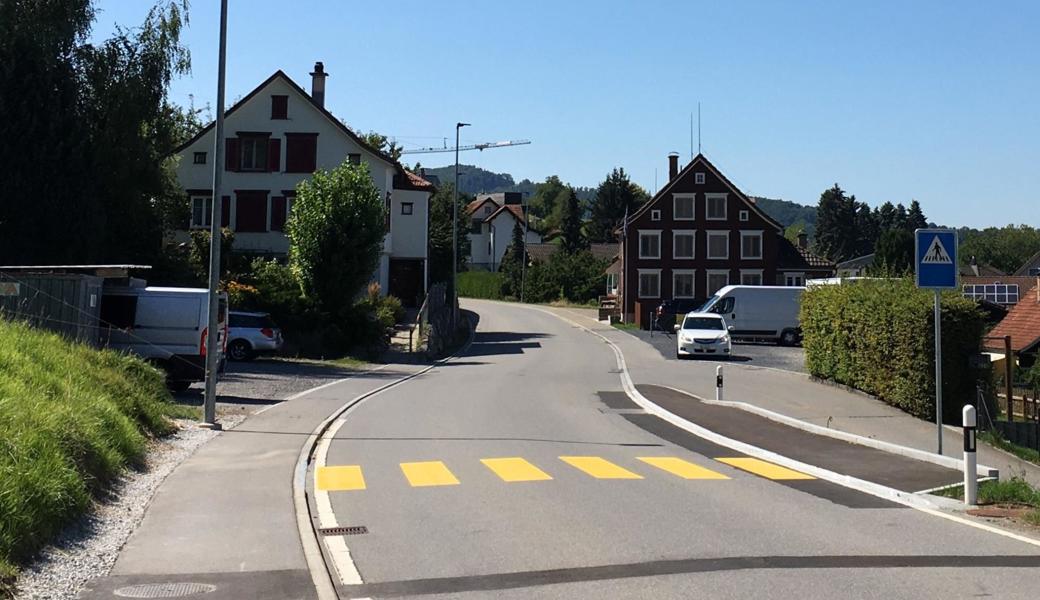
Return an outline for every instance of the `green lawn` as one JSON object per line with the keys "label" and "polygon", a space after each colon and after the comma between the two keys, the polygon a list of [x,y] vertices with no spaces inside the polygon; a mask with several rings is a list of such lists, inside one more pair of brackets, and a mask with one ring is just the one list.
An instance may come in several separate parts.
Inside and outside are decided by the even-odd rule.
{"label": "green lawn", "polygon": [[502,278],[500,273],[484,271],[466,271],[458,274],[458,291],[460,297],[499,300],[503,299],[501,290],[502,286]]}
{"label": "green lawn", "polygon": [[93,498],[126,468],[142,464],[148,439],[172,433],[177,428],[168,416],[192,416],[196,411],[172,404],[162,373],[138,359],[108,351],[98,351],[66,341],[59,336],[0,319],[0,593],[14,582],[15,565],[29,557],[90,507]]}

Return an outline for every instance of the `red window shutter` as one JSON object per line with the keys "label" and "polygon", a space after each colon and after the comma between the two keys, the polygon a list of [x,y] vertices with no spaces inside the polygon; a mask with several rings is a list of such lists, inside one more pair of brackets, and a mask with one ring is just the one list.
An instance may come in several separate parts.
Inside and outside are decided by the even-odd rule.
{"label": "red window shutter", "polygon": [[229,227],[230,223],[230,218],[231,196],[222,196],[221,201],[221,227]]}
{"label": "red window shutter", "polygon": [[306,172],[313,173],[316,169],[317,136],[316,135],[306,138],[305,145],[305,159],[306,157],[305,168]]}
{"label": "red window shutter", "polygon": [[281,138],[271,138],[268,143],[268,172],[276,172],[280,171]]}
{"label": "red window shutter", "polygon": [[267,232],[267,192],[237,192],[236,197],[236,209],[235,232]]}
{"label": "red window shutter", "polygon": [[230,171],[237,171],[238,169],[240,156],[239,143],[238,138],[227,138],[225,148],[225,170]]}
{"label": "red window shutter", "polygon": [[285,196],[273,196],[271,204],[271,231],[285,231],[286,215],[286,200]]}

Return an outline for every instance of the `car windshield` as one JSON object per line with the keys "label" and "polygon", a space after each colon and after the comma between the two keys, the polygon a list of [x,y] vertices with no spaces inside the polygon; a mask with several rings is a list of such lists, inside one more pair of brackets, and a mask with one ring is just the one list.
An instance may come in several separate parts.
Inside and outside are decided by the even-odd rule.
{"label": "car windshield", "polygon": [[702,306],[698,309],[698,312],[709,312],[714,305],[718,302],[720,297],[717,295],[712,297]]}
{"label": "car windshield", "polygon": [[722,320],[720,319],[708,317],[687,317],[684,322],[682,329],[687,330],[723,330]]}

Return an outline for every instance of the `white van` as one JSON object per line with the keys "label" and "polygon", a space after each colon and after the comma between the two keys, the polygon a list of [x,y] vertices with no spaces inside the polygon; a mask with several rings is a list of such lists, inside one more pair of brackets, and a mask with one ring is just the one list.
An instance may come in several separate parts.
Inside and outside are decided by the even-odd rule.
{"label": "white van", "polygon": [[730,285],[722,288],[700,308],[700,312],[712,312],[723,316],[728,324],[733,338],[746,339],[762,339],[774,341],[781,345],[794,345],[800,342],[801,332],[799,317],[800,300],[805,288],[794,286],[754,286]]}
{"label": "white van", "polygon": [[[155,287],[104,287],[100,306],[101,344],[115,350],[133,353],[166,370],[168,386],[175,391],[182,391],[197,381],[203,381],[205,377],[205,349],[208,325],[208,291],[202,288]],[[219,363],[223,364],[223,352],[227,337],[227,294],[221,294],[218,320],[220,324],[218,346],[222,350]]]}

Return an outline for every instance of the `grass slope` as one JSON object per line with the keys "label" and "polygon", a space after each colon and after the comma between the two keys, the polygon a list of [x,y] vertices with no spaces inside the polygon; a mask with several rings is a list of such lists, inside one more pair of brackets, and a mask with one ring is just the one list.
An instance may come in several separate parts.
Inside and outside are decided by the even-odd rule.
{"label": "grass slope", "polygon": [[14,582],[14,564],[25,561],[91,505],[91,500],[125,468],[141,464],[149,437],[170,434],[176,426],[166,417],[176,415],[187,416],[190,410],[172,404],[161,373],[141,360],[109,351],[99,351],[67,341],[57,335],[0,319],[0,593]]}

